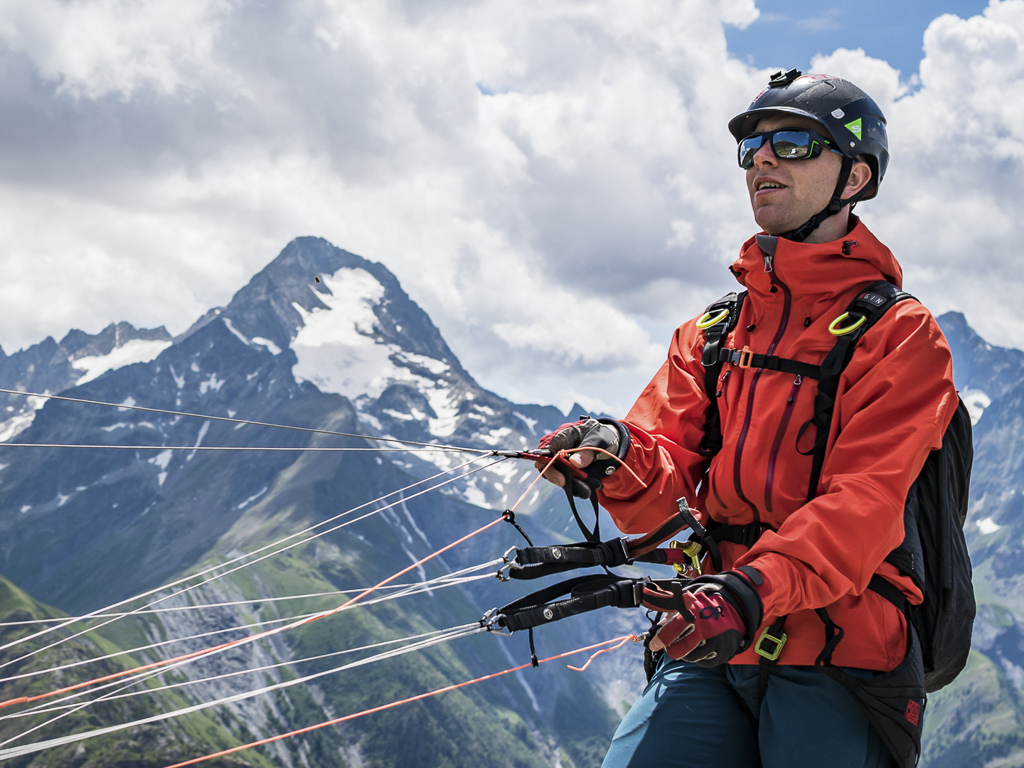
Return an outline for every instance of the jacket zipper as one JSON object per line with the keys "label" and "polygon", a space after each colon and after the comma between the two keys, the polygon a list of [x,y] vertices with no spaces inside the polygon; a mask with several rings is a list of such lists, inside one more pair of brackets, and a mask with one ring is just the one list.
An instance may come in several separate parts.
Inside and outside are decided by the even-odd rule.
{"label": "jacket zipper", "polygon": [[[731,370],[726,370],[721,378],[718,389],[715,394],[716,397],[720,397],[722,401],[719,405],[720,415],[727,405],[725,395],[727,382],[731,374]],[[718,491],[714,473],[709,471],[709,481],[712,493],[720,507],[724,509],[725,505]],[[719,423],[724,425],[724,419]]]}
{"label": "jacket zipper", "polygon": [[[734,488],[739,499],[751,508],[754,523],[761,523],[760,514],[756,506],[744,494],[742,488],[742,453],[749,430],[753,414],[754,397],[758,381],[764,372],[764,368],[759,368],[754,374],[748,391],[746,412],[740,434],[737,441],[734,460]],[[772,270],[771,275],[772,285],[782,289],[784,296],[784,302],[782,315],[778,329],[766,353],[772,355],[779,343],[787,327],[791,304],[791,293],[787,286],[776,278],[775,274]]]}
{"label": "jacket zipper", "polygon": [[775,468],[783,437],[794,409],[795,402],[803,378],[798,374],[794,380],[785,408],[781,417],[769,456],[767,466],[765,492],[765,508],[768,513],[772,513],[772,498]]}

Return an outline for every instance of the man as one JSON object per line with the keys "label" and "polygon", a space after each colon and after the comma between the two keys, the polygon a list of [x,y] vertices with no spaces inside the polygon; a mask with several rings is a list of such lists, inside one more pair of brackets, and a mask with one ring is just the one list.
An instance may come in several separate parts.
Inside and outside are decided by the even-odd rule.
{"label": "man", "polygon": [[[581,471],[602,464],[600,499],[623,533],[648,533],[677,512],[676,500],[684,496],[710,533],[729,530],[743,535],[720,535],[715,558],[704,556],[704,572],[714,574],[683,594],[683,610],[666,618],[649,647],[664,653],[650,684],[618,727],[604,768],[679,766],[728,768],[821,766],[863,768],[896,764],[853,696],[815,663],[826,657],[853,679],[869,679],[899,667],[908,650],[908,628],[904,613],[867,586],[876,573],[917,604],[923,596],[911,580],[883,559],[903,541],[903,503],[929,452],[937,448],[957,406],[949,348],[931,314],[915,301],[898,302],[865,333],[841,378],[819,482],[808,494],[815,437],[815,383],[762,363],[770,356],[819,366],[845,329],[842,312],[866,285],[883,278],[900,287],[903,272],[893,256],[850,211],[855,202],[876,196],[888,162],[884,116],[868,96],[846,80],[791,71],[777,74],[746,111],[731,120],[755,220],[764,232],[746,241],[731,271],[748,294],[725,342],[731,351],[711,391],[701,362],[709,316],[692,319],[676,331],[665,363],[621,423],[586,420],[550,435],[550,450],[598,447],[618,456],[634,472],[612,471],[605,455],[584,450],[568,460]],[[713,420],[717,405],[721,449],[705,443]],[[549,472],[551,481],[564,486],[564,476]]]}

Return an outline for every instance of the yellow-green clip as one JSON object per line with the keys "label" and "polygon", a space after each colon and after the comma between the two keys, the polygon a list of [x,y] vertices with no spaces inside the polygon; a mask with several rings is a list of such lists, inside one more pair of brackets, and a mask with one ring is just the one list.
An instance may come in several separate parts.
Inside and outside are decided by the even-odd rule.
{"label": "yellow-green clip", "polygon": [[713,315],[709,312],[704,314],[697,322],[696,327],[702,330],[716,325],[726,319],[729,314],[729,308],[722,308],[717,314]]}
{"label": "yellow-green clip", "polygon": [[[698,575],[702,574],[700,563],[701,544],[695,541],[683,542],[674,540],[668,545],[672,549],[680,549],[691,561],[691,567]],[[686,576],[685,566],[679,563],[674,563],[673,566],[677,573],[682,576]]]}
{"label": "yellow-green clip", "polygon": [[[759,636],[753,648],[757,654],[769,661],[773,661],[777,660],[788,638],[786,634],[782,633],[781,637],[775,637],[769,633],[767,626]],[[765,648],[765,643],[769,644],[770,648]]]}
{"label": "yellow-green clip", "polygon": [[842,323],[850,317],[849,312],[844,312],[831,323],[829,327],[829,331],[832,335],[839,336],[847,334],[857,329],[866,322],[866,316],[861,316],[855,321],[847,326],[841,326]]}

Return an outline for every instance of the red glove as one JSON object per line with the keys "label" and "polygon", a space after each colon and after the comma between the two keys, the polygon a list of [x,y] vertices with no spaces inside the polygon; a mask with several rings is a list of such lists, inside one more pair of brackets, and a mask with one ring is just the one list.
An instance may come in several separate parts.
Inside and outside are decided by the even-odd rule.
{"label": "red glove", "polygon": [[[666,593],[649,595],[656,604],[667,598],[677,603],[681,599],[682,605],[677,608],[678,614],[663,625],[651,641],[650,649],[655,652],[663,649],[672,658],[711,667],[725,663],[750,645],[762,618],[761,600],[750,580],[738,572],[726,572],[717,576],[702,577],[673,597]],[[764,580],[752,569],[743,569],[762,584]]]}

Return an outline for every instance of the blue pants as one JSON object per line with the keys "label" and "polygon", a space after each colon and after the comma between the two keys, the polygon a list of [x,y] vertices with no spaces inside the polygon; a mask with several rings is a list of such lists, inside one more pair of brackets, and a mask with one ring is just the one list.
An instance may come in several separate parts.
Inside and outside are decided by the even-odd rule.
{"label": "blue pants", "polygon": [[711,668],[671,660],[662,663],[646,689],[620,723],[603,764],[603,768],[822,768],[889,768],[896,765],[853,697],[837,681],[811,667],[775,666],[763,701],[758,702],[758,667],[727,665]]}

